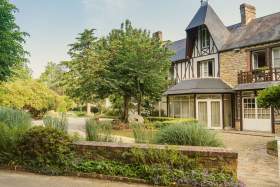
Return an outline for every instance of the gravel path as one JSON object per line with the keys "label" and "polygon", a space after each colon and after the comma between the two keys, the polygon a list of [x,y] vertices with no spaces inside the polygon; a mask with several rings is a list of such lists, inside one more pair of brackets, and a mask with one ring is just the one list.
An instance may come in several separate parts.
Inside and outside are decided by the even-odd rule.
{"label": "gravel path", "polygon": [[235,134],[225,133],[221,133],[220,135],[223,139],[226,147],[233,149],[239,153],[238,166],[238,175],[239,179],[246,183],[246,187],[280,187],[280,179],[278,176],[278,161],[276,157],[271,156],[266,153],[266,143],[274,138],[270,137],[265,137],[246,135]]}

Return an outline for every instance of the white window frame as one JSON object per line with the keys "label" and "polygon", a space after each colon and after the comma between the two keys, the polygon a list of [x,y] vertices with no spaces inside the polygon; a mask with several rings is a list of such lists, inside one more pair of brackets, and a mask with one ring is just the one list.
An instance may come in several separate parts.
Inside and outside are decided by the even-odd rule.
{"label": "white window frame", "polygon": [[280,52],[280,47],[276,47],[278,48],[273,48],[272,51],[272,64],[273,68],[279,68],[280,68],[280,56],[279,59],[279,65],[276,67],[275,64],[275,56],[274,55],[276,54],[274,54],[276,50],[279,50],[279,54]]}
{"label": "white window frame", "polygon": [[203,49],[208,48],[210,45],[210,33],[209,35],[208,31],[206,27],[204,27],[200,29],[200,33],[201,47]]}
{"label": "white window frame", "polygon": [[[210,60],[199,61],[198,64],[199,78],[214,78],[215,76],[215,60],[213,59],[208,59]],[[212,62],[212,76],[209,76],[209,62]]]}
{"label": "white window frame", "polygon": [[[244,97],[243,100],[243,119],[271,119],[271,110],[269,109],[259,108],[257,104],[257,100],[256,97]],[[245,104],[254,104],[255,106],[254,110],[254,114],[245,113]],[[256,102],[252,103],[245,103],[245,101],[247,99],[253,100],[252,99]],[[247,115],[252,115],[256,116],[254,117],[255,118],[245,117]],[[265,115],[269,115],[269,118],[264,118],[259,116],[263,116]],[[252,109],[254,108],[250,108],[248,109]],[[269,112],[266,111],[268,110]]]}
{"label": "white window frame", "polygon": [[[262,50],[257,50],[259,51],[253,51],[252,54],[252,66],[253,70],[255,70],[259,68],[258,65],[258,63],[256,63],[256,61],[255,57],[258,57],[254,55],[259,52],[264,52],[266,56],[266,51]],[[258,58],[257,61],[258,62]]]}

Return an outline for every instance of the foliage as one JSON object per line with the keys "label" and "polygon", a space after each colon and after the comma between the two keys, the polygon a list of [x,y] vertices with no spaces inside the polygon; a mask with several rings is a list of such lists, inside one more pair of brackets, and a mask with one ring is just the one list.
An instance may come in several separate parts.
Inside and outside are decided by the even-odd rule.
{"label": "foliage", "polygon": [[0,164],[12,164],[17,161],[17,144],[21,136],[31,125],[31,120],[30,115],[24,112],[11,109],[2,107],[0,107]]}
{"label": "foliage", "polygon": [[52,110],[56,109],[65,110],[69,107],[68,104],[63,104],[69,102],[67,98],[62,97],[58,95],[53,91],[49,89],[45,85],[33,80],[17,80],[13,82],[8,82],[3,84],[0,89],[0,105],[18,109],[25,110],[29,111],[33,117],[38,118],[42,117],[48,110]]}
{"label": "foliage", "polygon": [[16,24],[15,19],[15,15],[13,15],[17,12],[17,8],[7,0],[1,0],[0,3],[0,10],[1,14],[0,19],[0,36],[1,40],[0,45],[0,62],[1,66],[0,71],[0,81],[4,81],[8,79],[13,73],[12,67],[17,66],[21,66],[25,65],[26,61],[26,56],[27,52],[23,49],[23,44],[25,43],[25,39],[24,39],[28,34],[20,31],[20,27]]}
{"label": "foliage", "polygon": [[187,125],[179,123],[174,125],[168,126],[160,130],[156,135],[156,140],[155,138],[156,143],[160,144],[179,145],[201,146],[219,147],[223,145],[220,139],[217,138],[215,133],[210,132],[208,129],[206,129],[200,125],[193,123],[195,124],[189,124]]}
{"label": "foliage", "polygon": [[112,142],[114,140],[112,136],[112,124],[108,121],[97,121],[97,119],[95,118],[91,118],[86,120],[86,137],[88,141],[108,142]]}
{"label": "foliage", "polygon": [[61,84],[61,77],[62,77],[64,72],[62,64],[56,64],[52,62],[48,62],[47,67],[46,65],[45,70],[41,75],[39,79],[41,83],[42,82],[45,83],[48,87],[57,93],[61,95],[65,94],[64,93],[64,89]]}
{"label": "foliage", "polygon": [[67,133],[68,125],[68,121],[65,113],[61,113],[60,116],[50,116],[48,115],[43,118],[43,122],[45,127],[50,127]]}
{"label": "foliage", "polygon": [[41,127],[35,127],[26,132],[21,138],[17,148],[20,152],[20,156],[24,166],[32,170],[35,170],[42,173],[53,174],[59,174],[56,172],[61,172],[69,166],[72,160],[72,154],[70,146],[72,142],[69,136],[63,132],[53,128],[45,127],[39,126]]}
{"label": "foliage", "polygon": [[29,114],[23,111],[13,109],[5,107],[0,107],[0,122],[1,122],[6,125],[10,128],[18,127],[22,127],[26,128],[30,127],[31,123],[31,118]]}
{"label": "foliage", "polygon": [[259,107],[267,108],[271,107],[275,108],[279,113],[280,111],[280,85],[276,86],[269,87],[263,90],[259,91],[257,99],[257,102]]}
{"label": "foliage", "polygon": [[276,155],[278,155],[278,149],[277,140],[272,140],[274,141],[269,141],[267,144],[267,150],[268,150],[275,154]]}
{"label": "foliage", "polygon": [[136,143],[150,143],[152,142],[154,137],[154,133],[152,129],[147,129],[143,124],[135,123],[133,124],[132,124],[129,126],[133,129],[133,133],[134,137]]}
{"label": "foliage", "polygon": [[204,187],[221,186],[230,187],[235,186],[239,186],[237,180],[229,173],[223,171],[209,172],[205,170],[198,169],[186,170],[181,170],[169,167],[165,165],[157,164],[125,164],[120,162],[112,161],[84,161],[75,166],[75,169],[80,172],[101,174],[113,176],[118,176],[143,179],[155,185],[164,185],[168,186],[176,184],[196,186],[206,186]]}
{"label": "foliage", "polygon": [[172,119],[164,121],[158,121],[154,123],[154,127],[158,129],[163,128],[167,126],[178,124],[178,123],[188,125],[188,124],[192,124],[198,122],[195,119],[183,118],[178,119],[180,118],[176,119]]}

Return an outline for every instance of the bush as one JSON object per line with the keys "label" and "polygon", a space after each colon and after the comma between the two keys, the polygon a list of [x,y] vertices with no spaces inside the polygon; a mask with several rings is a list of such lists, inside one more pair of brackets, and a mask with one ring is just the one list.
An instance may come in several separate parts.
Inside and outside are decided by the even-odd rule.
{"label": "bush", "polygon": [[114,140],[112,136],[112,125],[110,121],[105,121],[101,122],[96,120],[98,119],[94,118],[91,118],[86,120],[86,137],[88,141],[108,142],[113,142]]}
{"label": "bush", "polygon": [[278,154],[278,149],[277,140],[272,140],[274,141],[269,141],[267,144],[267,152],[273,155],[277,156]]}
{"label": "bush", "polygon": [[154,123],[154,127],[160,129],[170,125],[178,124],[178,123],[187,125],[188,124],[192,124],[197,122],[198,121],[194,119],[184,118],[177,118],[179,119],[175,119],[163,121],[158,121]]}
{"label": "bush", "polygon": [[67,132],[68,126],[68,121],[66,117],[66,114],[64,113],[62,113],[60,117],[49,116],[45,116],[43,119],[43,124],[44,122],[45,127],[49,127],[59,130],[66,132]]}
{"label": "bush", "polygon": [[31,120],[30,115],[24,112],[7,108],[1,107],[0,110],[0,164],[12,164],[17,161],[17,144],[19,140],[19,139],[22,135],[31,125]]}
{"label": "bush", "polygon": [[181,145],[200,146],[204,146],[219,147],[223,145],[220,139],[217,138],[215,133],[210,132],[208,129],[206,129],[200,125],[194,123],[192,124],[187,125],[181,124],[177,124],[169,126],[166,127],[160,130],[156,135],[155,141],[159,144]]}
{"label": "bush", "polygon": [[41,127],[35,127],[27,131],[21,138],[17,148],[19,151],[22,163],[26,167],[37,172],[55,175],[67,170],[72,160],[72,154],[70,146],[72,142],[68,135],[61,131],[52,128],[39,126]]}

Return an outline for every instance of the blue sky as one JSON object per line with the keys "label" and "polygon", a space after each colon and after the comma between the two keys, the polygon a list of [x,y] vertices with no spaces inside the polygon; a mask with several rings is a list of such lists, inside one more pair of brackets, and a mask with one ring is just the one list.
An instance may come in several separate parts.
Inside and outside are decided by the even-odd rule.
{"label": "blue sky", "polygon": [[[11,0],[17,7],[20,11],[16,15],[16,21],[23,31],[28,32],[30,35],[25,46],[26,50],[30,52],[31,56],[29,58],[31,67],[35,78],[39,77],[48,61],[58,62],[69,59],[67,52],[69,48],[68,44],[73,43],[77,34],[81,32],[86,28],[97,28],[96,36],[105,36],[114,28],[118,28],[125,19],[130,19],[134,26],[147,29],[153,32],[160,30],[163,32],[163,39],[173,41],[184,38],[185,34],[184,30],[200,5],[200,0]],[[259,17],[276,12],[280,12],[280,0],[208,0],[226,26],[240,21],[239,5],[245,2],[255,5],[257,9],[257,17]]]}

